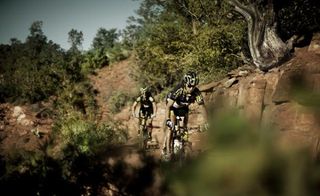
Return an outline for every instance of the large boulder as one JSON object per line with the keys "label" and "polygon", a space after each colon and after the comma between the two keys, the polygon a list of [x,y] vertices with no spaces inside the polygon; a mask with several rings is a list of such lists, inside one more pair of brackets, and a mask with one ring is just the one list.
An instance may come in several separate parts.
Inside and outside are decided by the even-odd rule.
{"label": "large boulder", "polygon": [[[254,122],[261,126],[267,130],[275,130],[278,134],[280,140],[291,146],[299,145],[312,147],[315,154],[320,154],[320,126],[319,119],[320,113],[318,108],[319,104],[315,101],[320,95],[320,55],[320,34],[316,34],[309,48],[304,48],[297,50],[293,58],[289,61],[280,67],[272,69],[265,73],[257,71],[244,74],[236,74],[239,72],[232,72],[229,77],[219,82],[212,83],[204,86],[211,89],[208,91],[204,91],[213,105],[213,109],[218,112],[231,106],[237,108],[240,114],[250,120],[249,122]],[[211,92],[211,96],[207,94]],[[204,87],[199,90],[204,90]]]}

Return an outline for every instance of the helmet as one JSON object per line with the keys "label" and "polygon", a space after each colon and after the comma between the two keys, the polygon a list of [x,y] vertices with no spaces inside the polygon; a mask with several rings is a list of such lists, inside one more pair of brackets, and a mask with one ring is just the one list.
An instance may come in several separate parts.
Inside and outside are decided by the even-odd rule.
{"label": "helmet", "polygon": [[146,95],[148,91],[148,87],[144,87],[146,88],[140,88],[140,94],[144,96],[146,96]]}
{"label": "helmet", "polygon": [[198,78],[196,73],[194,72],[189,71],[189,72],[186,73],[183,78],[184,84],[188,86],[197,86],[195,85],[199,84],[199,78]]}

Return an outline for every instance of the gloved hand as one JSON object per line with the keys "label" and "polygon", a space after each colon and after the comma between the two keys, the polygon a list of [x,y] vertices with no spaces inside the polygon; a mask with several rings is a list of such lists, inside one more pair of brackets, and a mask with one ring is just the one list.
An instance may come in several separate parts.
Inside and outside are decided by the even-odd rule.
{"label": "gloved hand", "polygon": [[166,125],[170,128],[174,127],[173,126],[173,122],[169,119],[166,120]]}

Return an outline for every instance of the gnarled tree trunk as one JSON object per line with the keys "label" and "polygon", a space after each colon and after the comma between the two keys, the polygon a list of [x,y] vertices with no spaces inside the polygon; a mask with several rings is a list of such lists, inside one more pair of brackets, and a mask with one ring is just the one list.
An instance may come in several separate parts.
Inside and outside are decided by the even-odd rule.
{"label": "gnarled tree trunk", "polygon": [[292,48],[292,44],[295,37],[292,38],[285,43],[280,39],[276,32],[276,24],[275,20],[272,0],[269,0],[268,7],[264,12],[258,9],[258,5],[254,4],[245,5],[241,3],[237,0],[229,0],[229,3],[234,6],[236,11],[243,15],[248,24],[248,43],[250,51],[254,64],[261,70],[266,71],[278,65],[283,60],[290,55],[290,51]]}

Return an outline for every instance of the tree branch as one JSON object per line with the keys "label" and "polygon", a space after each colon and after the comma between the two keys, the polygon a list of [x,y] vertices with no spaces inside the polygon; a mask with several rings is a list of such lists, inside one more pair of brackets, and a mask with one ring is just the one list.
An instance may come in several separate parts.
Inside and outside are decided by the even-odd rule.
{"label": "tree branch", "polygon": [[277,65],[283,59],[289,54],[288,48],[292,48],[292,41],[291,40],[286,44],[280,39],[276,32],[276,27],[274,10],[273,5],[273,0],[268,0],[267,9],[259,9],[257,3],[253,1],[252,3],[246,6],[241,3],[237,0],[228,0],[229,4],[235,7],[236,11],[243,15],[248,24],[248,43],[250,51],[253,61],[256,66],[262,70],[267,70]]}

